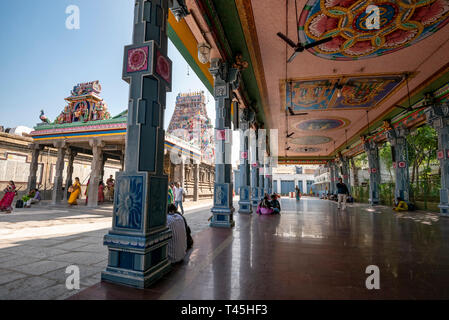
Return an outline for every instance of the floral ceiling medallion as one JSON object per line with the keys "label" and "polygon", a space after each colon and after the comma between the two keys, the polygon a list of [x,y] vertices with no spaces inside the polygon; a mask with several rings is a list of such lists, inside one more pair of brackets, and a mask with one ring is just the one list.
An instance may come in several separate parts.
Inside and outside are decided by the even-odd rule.
{"label": "floral ceiling medallion", "polygon": [[[351,60],[375,57],[391,53],[412,45],[438,31],[449,22],[449,0],[406,0],[400,1],[392,0],[388,1],[376,0],[372,1],[360,0],[309,0],[303,10],[299,20],[300,39],[302,43],[310,43],[331,36],[334,40],[308,50],[313,54],[323,58],[335,60]],[[366,26],[367,15],[366,8],[373,4],[379,7],[380,17],[380,29],[371,29]]]}

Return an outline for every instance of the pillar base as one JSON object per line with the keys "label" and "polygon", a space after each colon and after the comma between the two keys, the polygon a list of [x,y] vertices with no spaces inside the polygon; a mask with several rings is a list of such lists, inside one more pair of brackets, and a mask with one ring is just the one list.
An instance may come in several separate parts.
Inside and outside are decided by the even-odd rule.
{"label": "pillar base", "polygon": [[214,205],[211,211],[213,215],[212,220],[210,224],[211,227],[219,227],[230,228],[234,227],[235,223],[233,219],[233,214],[235,210],[233,206],[233,183],[215,183],[214,190]]}
{"label": "pillar base", "polygon": [[212,227],[231,228],[235,226],[235,222],[233,219],[233,214],[235,210],[233,207],[228,209],[218,208],[212,208],[211,212],[212,210],[213,216],[210,225],[210,227]]}
{"label": "pillar base", "polygon": [[114,283],[143,289],[148,287],[171,270],[171,265],[167,258],[167,247],[168,241],[171,237],[171,233],[167,227],[166,229],[157,233],[144,237],[140,236],[118,235],[111,232],[104,237],[104,245],[108,246],[109,254],[108,265],[105,271],[102,272],[101,277],[102,281]]}
{"label": "pillar base", "polygon": [[260,200],[259,197],[259,189],[257,188],[252,188],[251,197],[252,206],[254,207],[258,207],[257,206]]}
{"label": "pillar base", "polygon": [[242,214],[251,214],[252,212],[252,206],[250,198],[250,187],[248,186],[243,186],[245,187],[240,187],[240,199],[238,203],[239,204],[239,208],[238,212]]}

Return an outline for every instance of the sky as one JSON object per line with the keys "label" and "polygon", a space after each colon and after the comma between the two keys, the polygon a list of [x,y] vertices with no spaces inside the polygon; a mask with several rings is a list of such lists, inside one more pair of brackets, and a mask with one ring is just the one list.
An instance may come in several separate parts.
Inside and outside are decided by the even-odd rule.
{"label": "sky", "polygon": [[[101,96],[108,105],[112,117],[126,109],[130,87],[122,78],[122,70],[124,46],[131,44],[133,20],[133,0],[27,0],[13,1],[1,0],[0,5],[0,42],[2,46],[0,53],[0,126],[11,128],[21,125],[31,127],[39,123],[40,110],[44,109],[45,115],[53,122],[65,106],[64,98],[70,96],[70,90],[78,83],[99,80],[102,87]],[[172,92],[168,93],[164,125],[167,129],[174,108],[176,95],[180,92],[205,91],[208,102],[207,109],[210,119],[215,123],[215,108],[213,98],[171,42],[169,41],[168,57],[173,61],[173,81]],[[66,21],[69,16],[65,11],[69,5],[77,5],[80,11],[80,30],[70,30],[66,28]]]}

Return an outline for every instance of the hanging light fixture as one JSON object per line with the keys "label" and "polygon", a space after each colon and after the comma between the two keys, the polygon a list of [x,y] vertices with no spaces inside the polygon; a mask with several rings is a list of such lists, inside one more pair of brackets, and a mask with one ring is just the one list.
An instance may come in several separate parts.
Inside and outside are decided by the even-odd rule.
{"label": "hanging light fixture", "polygon": [[210,59],[211,47],[209,44],[205,43],[201,43],[199,44],[198,45],[198,60],[203,64],[210,62]]}

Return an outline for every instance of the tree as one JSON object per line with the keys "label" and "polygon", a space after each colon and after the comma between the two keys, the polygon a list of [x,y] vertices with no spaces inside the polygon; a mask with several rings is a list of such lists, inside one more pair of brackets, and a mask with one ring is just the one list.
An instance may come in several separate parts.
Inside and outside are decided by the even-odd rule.
{"label": "tree", "polygon": [[431,171],[430,165],[434,161],[436,161],[436,153],[438,149],[438,138],[436,130],[430,126],[426,125],[418,128],[407,137],[408,147],[408,155],[409,161],[412,165],[411,185],[416,181],[416,185],[418,183],[420,167],[424,164],[423,172],[423,178],[427,180]]}
{"label": "tree", "polygon": [[392,157],[391,146],[389,142],[386,142],[379,151],[379,154],[380,158],[385,165],[387,170],[388,170],[391,180],[392,181],[394,181],[392,171],[393,164]]}

